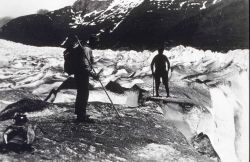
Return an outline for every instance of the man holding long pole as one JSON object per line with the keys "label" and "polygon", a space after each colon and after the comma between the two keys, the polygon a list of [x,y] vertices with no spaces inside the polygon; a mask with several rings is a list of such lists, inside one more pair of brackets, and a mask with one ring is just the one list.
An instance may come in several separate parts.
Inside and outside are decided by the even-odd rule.
{"label": "man holding long pole", "polygon": [[75,80],[77,89],[77,95],[75,105],[75,113],[77,116],[75,122],[79,123],[82,122],[90,123],[94,123],[94,120],[90,119],[86,111],[89,95],[89,76],[93,77],[93,79],[97,80],[100,78],[96,74],[92,72],[92,65],[94,61],[91,48],[95,47],[97,43],[97,41],[95,37],[90,37],[89,41],[90,42],[82,47],[79,41],[73,47],[70,52],[72,53],[70,54],[77,55],[78,59],[74,61],[75,66],[74,75]]}
{"label": "man holding long pole", "polygon": [[86,112],[87,105],[89,96],[89,78],[90,76],[94,79],[100,82],[101,85],[106,94],[109,99],[112,107],[121,121],[120,115],[106,90],[99,78],[99,73],[97,74],[92,65],[94,62],[94,58],[92,54],[92,49],[90,48],[95,48],[98,42],[98,38],[95,36],[90,36],[88,44],[82,44],[77,35],[73,36],[75,37],[71,36],[67,37],[65,41],[60,45],[66,49],[64,52],[64,71],[70,75],[74,74],[74,79],[68,79],[56,90],[53,89],[45,100],[48,101],[52,95],[56,96],[59,91],[67,87],[67,84],[75,85],[77,91],[77,95],[75,105],[75,113],[77,116],[75,122],[78,123],[84,122],[89,123],[94,123],[94,120],[90,119]]}
{"label": "man holding long pole", "polygon": [[[113,110],[114,109],[118,116],[121,122],[121,117],[117,109],[116,109],[112,100],[108,93],[103,84],[100,80],[97,73],[96,72],[92,65],[93,63],[93,55],[92,58],[89,58],[86,54],[85,52],[84,53],[83,53],[86,59],[86,61],[88,61],[90,68],[93,71],[89,73],[93,76],[93,78],[99,81],[102,87],[110,101],[112,105]],[[77,35],[75,36],[78,42],[78,43],[84,51],[85,51],[85,48],[81,43]],[[96,42],[96,37],[91,37],[94,38],[95,41],[93,42]],[[90,40],[91,42],[91,39]]]}

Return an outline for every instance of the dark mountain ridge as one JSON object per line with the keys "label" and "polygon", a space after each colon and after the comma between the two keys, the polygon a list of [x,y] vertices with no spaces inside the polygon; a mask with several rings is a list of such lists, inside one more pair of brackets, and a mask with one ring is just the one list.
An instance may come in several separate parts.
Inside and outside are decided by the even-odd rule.
{"label": "dark mountain ridge", "polygon": [[236,49],[249,49],[249,9],[247,0],[194,0],[190,1],[180,0],[168,1],[147,0],[125,1],[121,0],[95,1],[78,0],[73,5],[42,15],[31,15],[17,18],[11,21],[2,27],[2,32],[0,32],[0,37],[6,39],[27,44],[39,46],[58,46],[69,35],[76,34],[83,40],[87,40],[90,35],[95,34],[100,36],[100,48],[104,49],[109,48],[116,49],[123,48],[139,50],[148,49],[155,49],[159,41],[165,41],[168,46],[184,45],[191,46],[202,49],[207,49],[219,51],[226,51]]}

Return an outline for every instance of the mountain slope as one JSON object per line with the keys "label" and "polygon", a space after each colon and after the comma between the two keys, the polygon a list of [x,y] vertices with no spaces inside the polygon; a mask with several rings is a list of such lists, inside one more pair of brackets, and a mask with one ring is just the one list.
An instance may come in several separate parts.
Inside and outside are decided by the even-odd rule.
{"label": "mountain slope", "polygon": [[67,26],[66,24],[70,23],[72,21],[71,16],[71,7],[65,7],[65,8],[52,12],[43,15],[37,14],[30,15],[17,18],[11,21],[2,27],[2,33],[0,34],[3,38],[27,44],[40,45],[58,45],[63,38],[65,38],[65,34],[63,33],[67,33],[71,30]]}
{"label": "mountain slope", "polygon": [[225,3],[212,10],[207,12],[204,16],[200,18],[198,27],[193,36],[192,41],[196,46],[200,46],[201,44],[198,40],[205,40],[202,42],[208,46],[212,45],[217,47],[215,48],[219,48],[219,45],[229,49],[242,48],[249,47],[249,2],[245,0],[239,0],[237,1],[233,1],[230,3]]}
{"label": "mountain slope", "polygon": [[12,18],[10,17],[1,17],[0,20],[0,28],[4,25],[8,23]]}
{"label": "mountain slope", "polygon": [[91,0],[93,1],[85,0],[78,0],[73,4],[72,8],[73,6],[74,11],[78,12],[85,13],[85,14],[93,11],[96,10],[98,11],[106,9],[110,4],[113,0]]}
{"label": "mountain slope", "polygon": [[[92,34],[99,35],[101,39],[100,48],[117,48],[126,47],[140,50],[145,48],[152,49],[156,47],[159,41],[164,40],[169,46],[173,46],[182,44],[204,49],[223,51],[231,49],[244,48],[249,48],[248,43],[249,28],[248,24],[249,14],[249,8],[246,0],[192,0],[188,1],[184,0],[114,0],[102,1],[96,0],[92,1],[78,0],[71,6],[47,14],[43,16],[34,15],[18,18],[4,26],[0,35],[3,38],[35,45],[48,45],[57,46],[64,40],[67,35],[76,34],[84,41]],[[49,30],[43,29],[43,26],[47,27]],[[36,31],[31,34],[32,29]],[[29,30],[25,30],[28,26]]]}

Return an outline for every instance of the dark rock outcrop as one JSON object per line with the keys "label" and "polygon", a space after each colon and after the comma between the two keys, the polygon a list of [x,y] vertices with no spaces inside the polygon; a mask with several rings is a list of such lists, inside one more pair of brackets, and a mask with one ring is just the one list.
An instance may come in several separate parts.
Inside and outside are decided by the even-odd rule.
{"label": "dark rock outcrop", "polygon": [[8,105],[5,109],[0,112],[0,121],[8,120],[13,118],[15,113],[19,113],[36,112],[41,111],[50,106],[50,104],[42,101],[41,100],[23,99],[15,103]]}
{"label": "dark rock outcrop", "polygon": [[20,100],[24,98],[27,98],[35,100],[40,100],[40,97],[37,96],[28,91],[24,90],[16,90],[12,89],[14,90],[8,90],[0,91],[0,96],[1,100],[5,101],[12,102],[12,103]]}
{"label": "dark rock outcrop", "polygon": [[124,94],[124,93],[126,89],[124,88],[119,84],[115,82],[111,81],[106,85],[106,89],[112,92],[120,94]]}
{"label": "dark rock outcrop", "polygon": [[210,158],[215,158],[219,160],[220,159],[218,155],[214,149],[208,136],[202,133],[201,133],[196,136],[192,138],[191,142],[194,148],[202,155],[204,155]]}

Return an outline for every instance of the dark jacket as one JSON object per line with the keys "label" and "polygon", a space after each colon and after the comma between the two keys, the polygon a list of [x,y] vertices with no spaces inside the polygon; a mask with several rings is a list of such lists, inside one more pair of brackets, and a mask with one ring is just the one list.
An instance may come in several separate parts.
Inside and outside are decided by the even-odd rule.
{"label": "dark jacket", "polygon": [[72,52],[77,55],[79,59],[76,60],[76,69],[75,74],[80,73],[86,73],[90,75],[93,73],[91,73],[92,69],[92,65],[94,61],[94,60],[91,48],[87,46],[84,46],[82,47],[78,44],[73,47],[73,51]]}

